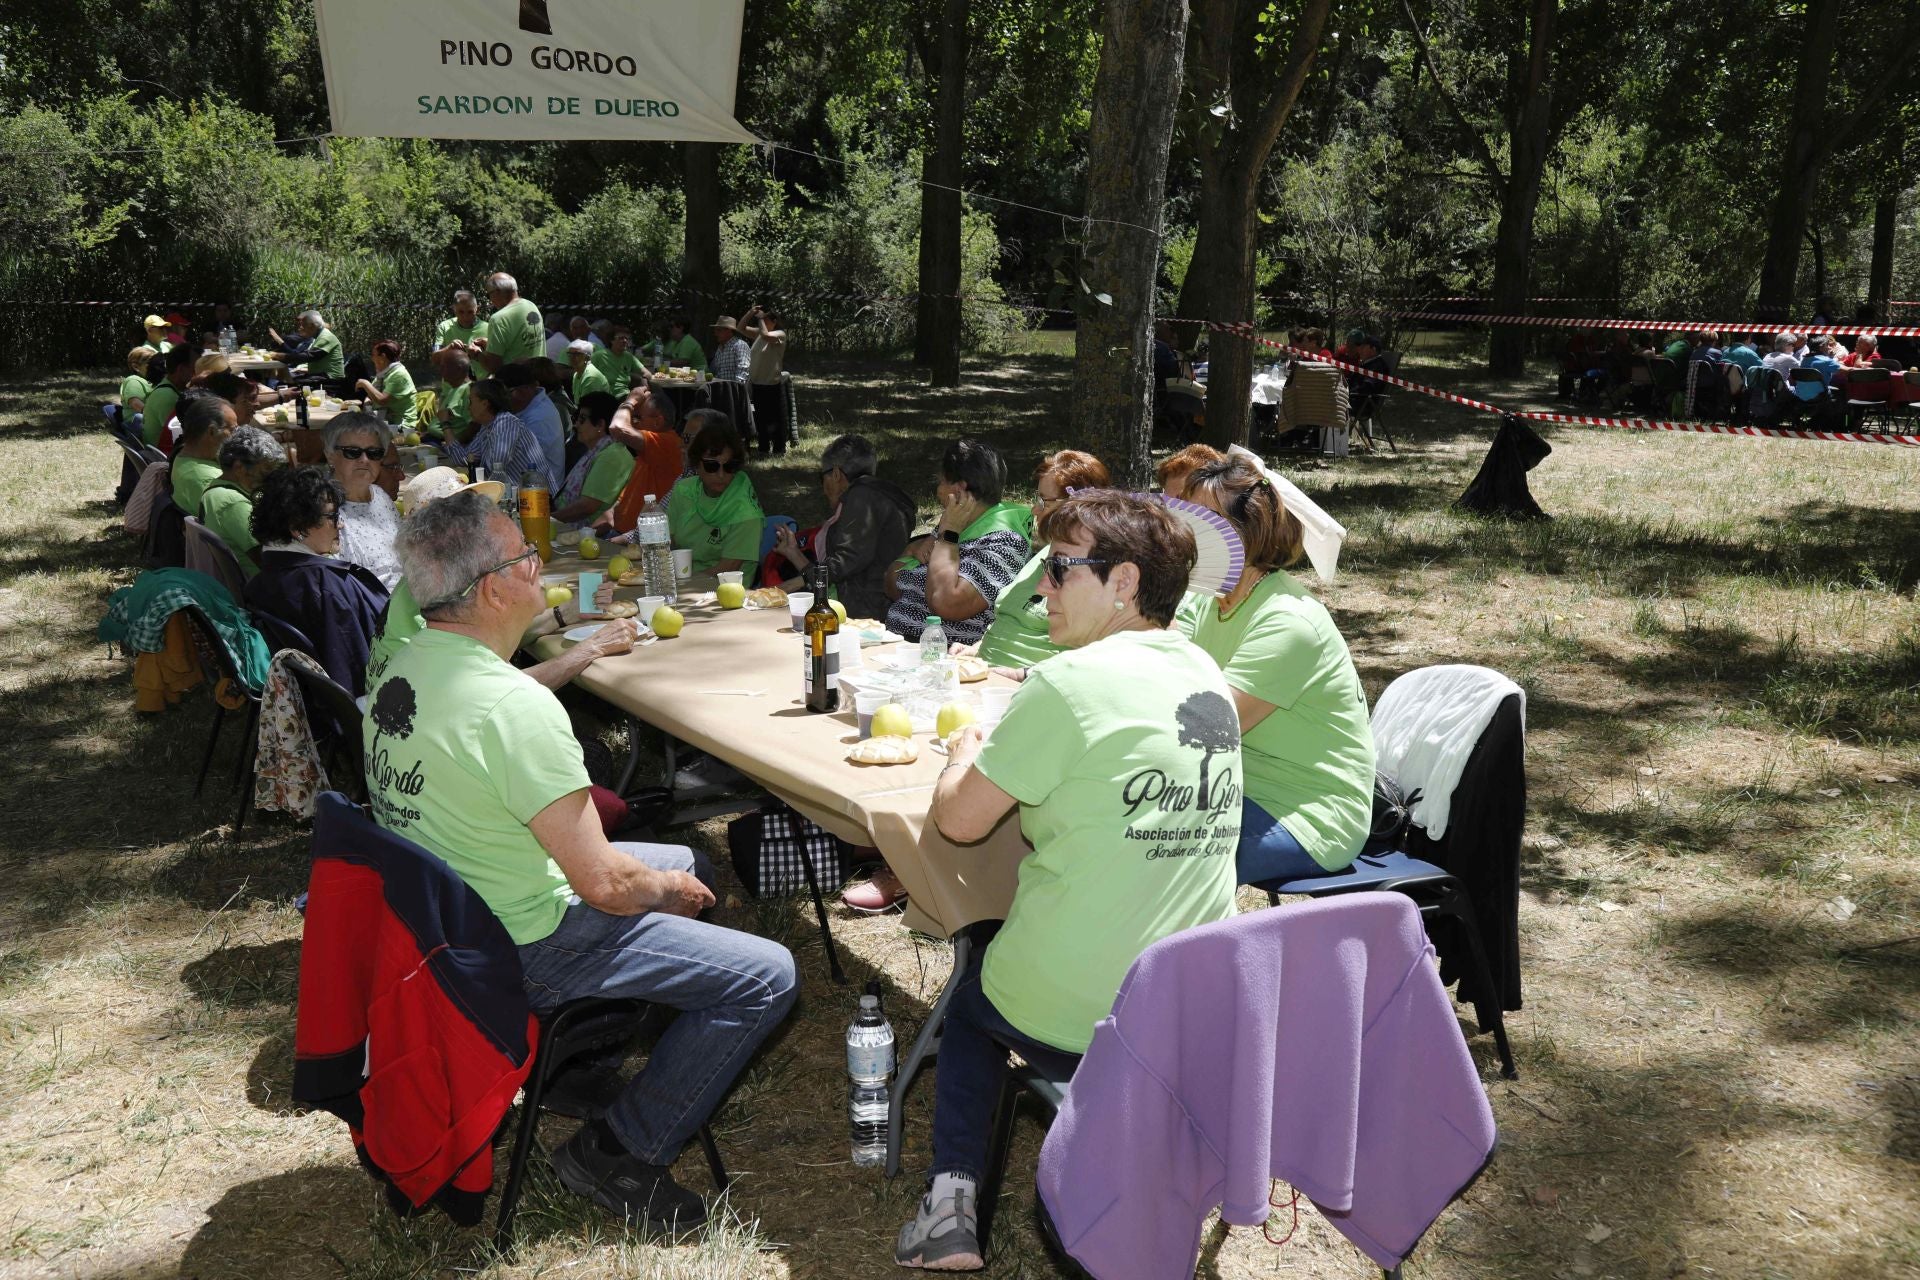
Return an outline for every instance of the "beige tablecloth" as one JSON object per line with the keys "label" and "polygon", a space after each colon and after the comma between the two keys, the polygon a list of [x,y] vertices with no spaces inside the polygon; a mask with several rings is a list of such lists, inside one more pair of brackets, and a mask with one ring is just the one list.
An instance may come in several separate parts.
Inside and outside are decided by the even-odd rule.
{"label": "beige tablecloth", "polygon": [[290,367],[282,360],[269,357],[250,357],[238,355],[228,356],[229,370],[243,376],[251,374],[285,374]]}
{"label": "beige tablecloth", "polygon": [[[1031,848],[1020,835],[1017,808],[980,844],[956,847],[926,819],[932,787],[947,758],[931,749],[931,735],[919,735],[920,758],[911,765],[862,768],[844,760],[857,731],[851,708],[834,715],[810,714],[802,704],[802,643],[784,610],[721,610],[713,603],[682,603],[687,622],[683,635],[593,663],[574,682],[607,703],[733,765],[814,821],[843,838],[877,846],[910,893],[906,922],[913,928],[944,938],[977,921],[1004,918],[1012,901],[1019,861]],[[557,656],[568,643],[555,635],[539,641],[532,652],[542,659]],[[577,573],[583,563],[569,554],[547,564],[547,573]],[[710,601],[712,580],[695,580],[681,594]],[[762,690],[749,698],[714,690]],[[616,595],[631,599],[639,592],[621,588]],[[867,648],[869,658],[885,649]]]}

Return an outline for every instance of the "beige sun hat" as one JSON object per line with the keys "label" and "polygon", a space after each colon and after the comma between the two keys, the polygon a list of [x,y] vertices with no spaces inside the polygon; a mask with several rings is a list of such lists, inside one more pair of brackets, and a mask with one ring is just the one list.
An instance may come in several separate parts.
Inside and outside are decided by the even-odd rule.
{"label": "beige sun hat", "polygon": [[398,496],[401,504],[410,513],[429,503],[466,490],[475,490],[495,503],[503,498],[505,490],[502,482],[491,480],[470,483],[462,473],[449,466],[436,466],[423,471],[400,484]]}

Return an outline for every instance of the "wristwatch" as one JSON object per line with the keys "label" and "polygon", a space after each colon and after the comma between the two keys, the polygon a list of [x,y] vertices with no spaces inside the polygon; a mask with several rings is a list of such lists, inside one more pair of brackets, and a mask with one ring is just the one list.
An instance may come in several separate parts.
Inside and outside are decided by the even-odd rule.
{"label": "wristwatch", "polygon": [[941,540],[951,544],[958,545],[961,541],[959,532],[953,530],[943,529],[938,531],[938,535]]}
{"label": "wristwatch", "polygon": [[564,630],[567,626],[560,606],[555,606],[552,611],[557,630]]}

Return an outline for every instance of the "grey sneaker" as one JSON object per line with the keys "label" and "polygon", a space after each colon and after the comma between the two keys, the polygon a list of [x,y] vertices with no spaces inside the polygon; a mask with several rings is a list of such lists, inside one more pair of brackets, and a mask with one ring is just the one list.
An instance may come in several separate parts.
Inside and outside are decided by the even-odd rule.
{"label": "grey sneaker", "polygon": [[923,1198],[916,1217],[901,1229],[896,1246],[896,1262],[903,1267],[942,1271],[969,1271],[982,1269],[985,1265],[981,1245],[977,1237],[976,1191],[971,1184],[962,1184],[953,1194],[935,1203],[930,1190]]}

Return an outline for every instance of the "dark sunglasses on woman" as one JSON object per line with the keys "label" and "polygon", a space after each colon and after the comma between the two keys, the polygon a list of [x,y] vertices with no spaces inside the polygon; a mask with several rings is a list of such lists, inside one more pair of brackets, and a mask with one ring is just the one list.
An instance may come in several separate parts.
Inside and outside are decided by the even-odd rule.
{"label": "dark sunglasses on woman", "polygon": [[370,447],[348,446],[341,446],[335,451],[348,460],[359,460],[363,457],[369,460],[378,461],[382,460],[386,454],[386,448],[378,446]]}
{"label": "dark sunglasses on woman", "polygon": [[723,471],[728,474],[737,473],[743,465],[740,459],[730,459],[724,462],[708,458],[702,460],[701,465],[703,471],[710,474],[717,474]]}
{"label": "dark sunglasses on woman", "polygon": [[1044,565],[1046,575],[1055,588],[1063,587],[1065,577],[1074,566],[1108,565],[1110,563],[1107,559],[1053,555],[1046,558]]}

